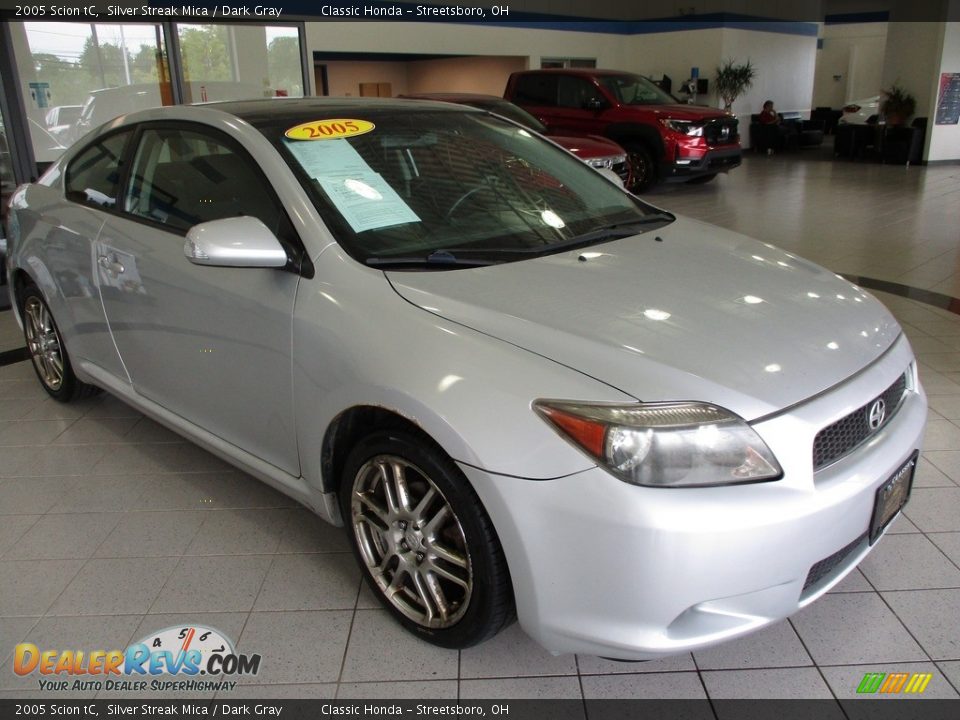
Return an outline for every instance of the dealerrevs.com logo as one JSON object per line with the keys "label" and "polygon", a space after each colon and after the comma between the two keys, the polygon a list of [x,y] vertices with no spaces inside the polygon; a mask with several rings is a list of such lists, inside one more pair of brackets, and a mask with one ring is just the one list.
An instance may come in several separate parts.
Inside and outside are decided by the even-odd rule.
{"label": "dealerrevs.com logo", "polygon": [[147,636],[123,650],[89,650],[40,648],[29,641],[16,645],[13,660],[13,672],[19,676],[38,675],[39,689],[47,691],[109,690],[118,691],[194,691],[231,690],[237,685],[237,681],[227,680],[222,676],[253,676],[259,672],[261,660],[260,654],[237,654],[231,640],[214,628],[198,626],[171,627]]}

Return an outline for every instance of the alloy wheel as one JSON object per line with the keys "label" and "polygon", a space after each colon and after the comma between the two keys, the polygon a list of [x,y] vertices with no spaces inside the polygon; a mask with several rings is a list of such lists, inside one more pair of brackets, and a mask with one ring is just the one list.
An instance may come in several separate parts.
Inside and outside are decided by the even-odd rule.
{"label": "alloy wheel", "polygon": [[58,391],[64,383],[64,357],[61,338],[51,315],[45,304],[35,296],[29,296],[23,307],[25,333],[29,352],[40,379],[49,390]]}
{"label": "alloy wheel", "polygon": [[363,464],[356,474],[350,499],[351,521],[361,556],[376,585],[390,604],[406,617],[424,627],[439,629],[450,627],[460,620],[468,608],[473,590],[473,570],[463,529],[455,513],[439,489],[425,472],[403,458],[393,455],[377,455]]}

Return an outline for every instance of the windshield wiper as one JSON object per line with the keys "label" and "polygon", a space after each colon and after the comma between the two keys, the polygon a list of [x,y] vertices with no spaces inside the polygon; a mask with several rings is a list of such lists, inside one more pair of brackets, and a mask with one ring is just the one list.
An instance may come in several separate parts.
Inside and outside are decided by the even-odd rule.
{"label": "windshield wiper", "polygon": [[451,252],[444,250],[436,250],[425,256],[370,257],[365,260],[365,264],[374,267],[394,267],[414,266],[439,268],[444,267],[475,267],[493,265],[499,261],[479,258],[470,259],[457,257]]}
{"label": "windshield wiper", "polygon": [[499,247],[493,248],[455,248],[448,250],[437,251],[437,253],[478,254],[517,254],[524,255],[552,253],[593,243],[598,241],[618,239],[632,236],[642,231],[643,226],[671,222],[677,219],[673,215],[666,213],[658,213],[646,216],[640,219],[600,226],[584,233],[554,242],[535,246],[504,248]]}
{"label": "windshield wiper", "polygon": [[563,247],[569,247],[601,240],[625,238],[642,231],[637,228],[647,225],[672,222],[676,219],[673,215],[666,213],[658,213],[649,215],[637,220],[611,224],[598,227],[570,238],[558,244],[549,245],[550,248]]}

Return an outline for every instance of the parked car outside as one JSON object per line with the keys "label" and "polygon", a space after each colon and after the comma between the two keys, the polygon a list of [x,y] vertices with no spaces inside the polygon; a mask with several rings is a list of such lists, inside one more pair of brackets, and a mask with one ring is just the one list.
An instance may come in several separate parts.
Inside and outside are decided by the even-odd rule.
{"label": "parked car outside", "polygon": [[63,105],[53,107],[48,110],[45,115],[45,122],[48,129],[63,125],[68,125],[72,124],[79,118],[82,107],[81,105]]}
{"label": "parked car outside", "polygon": [[842,114],[837,123],[855,125],[876,124],[880,116],[879,106],[880,102],[880,95],[870,97],[854,101],[846,105],[842,109]]}
{"label": "parked car outside", "polygon": [[111,122],[66,152],[37,183],[19,187],[11,203],[10,289],[40,383],[52,397],[65,402],[104,389],[345,528],[369,587],[395,618],[417,636],[444,647],[466,647],[492,636],[514,618],[548,650],[637,660],[683,653],[747,634],[800,610],[834,587],[872,549],[908,499],[927,414],[910,343],[881,303],[844,279],[774,246],[666,212],[639,200],[545,139],[492,114],[447,103],[350,98],[257,101],[148,109]]}
{"label": "parked car outside", "polygon": [[458,93],[419,93],[400,95],[399,98],[417,99],[456,103],[479,108],[505,117],[549,138],[575,155],[595,169],[610,169],[618,176],[625,187],[631,184],[630,169],[625,150],[611,140],[598,136],[582,136],[578,137],[552,134],[546,126],[520,107],[499,97],[482,94]]}
{"label": "parked car outside", "polygon": [[742,156],[737,118],[717,109],[682,104],[645,77],[620,71],[585,69],[544,69],[512,73],[503,96],[530,112],[554,133],[577,135],[600,135],[615,141],[629,152],[634,190],[643,190],[658,182],[708,182],[721,172],[726,172],[740,164]]}
{"label": "parked car outside", "polygon": [[73,127],[79,119],[82,107],[81,105],[66,105],[64,106],[56,106],[48,110],[45,116],[46,131],[62,145],[68,145],[73,139]]}

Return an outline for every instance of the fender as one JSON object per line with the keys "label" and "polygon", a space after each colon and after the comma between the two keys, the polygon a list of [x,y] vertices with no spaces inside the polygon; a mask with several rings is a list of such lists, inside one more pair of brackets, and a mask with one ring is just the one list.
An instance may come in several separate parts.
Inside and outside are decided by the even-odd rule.
{"label": "fender", "polygon": [[[324,487],[322,472],[323,439],[331,423],[347,409],[363,405],[384,408],[411,421],[438,443],[453,460],[500,474],[539,479],[555,478],[596,464],[558,436],[530,407],[538,397],[563,397],[627,403],[635,399],[591,377],[516,346],[437,316],[406,301],[395,292],[382,271],[360,265],[335,246],[316,259],[317,279],[301,281],[294,312],[293,387],[299,451],[303,476],[317,489]],[[371,326],[368,317],[389,315],[391,322]]]}
{"label": "fender", "polygon": [[622,145],[628,144],[632,141],[640,140],[653,151],[655,161],[659,162],[663,159],[665,151],[662,138],[657,129],[646,124],[621,122],[608,125],[603,132],[606,137]]}

